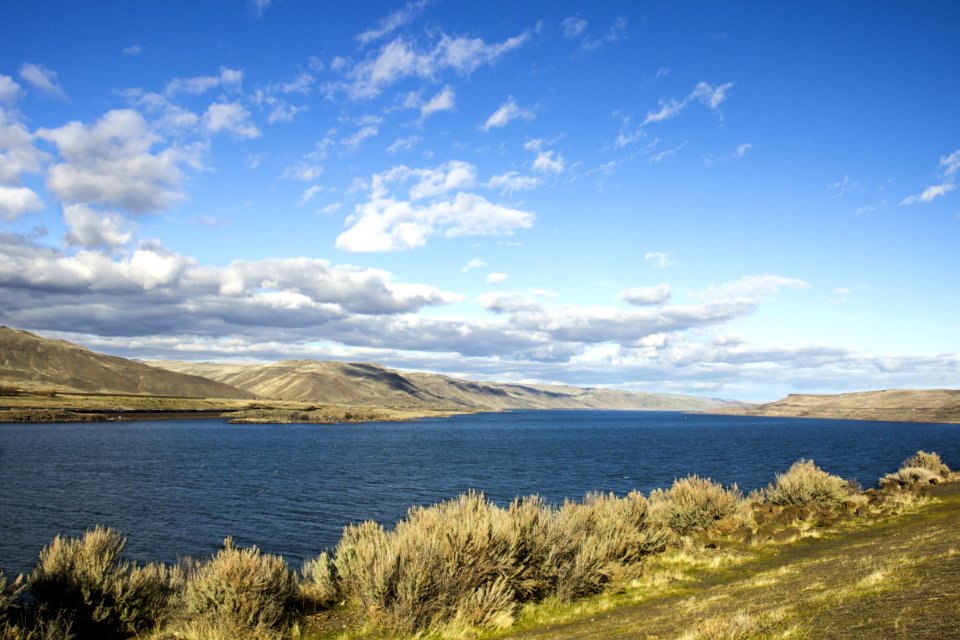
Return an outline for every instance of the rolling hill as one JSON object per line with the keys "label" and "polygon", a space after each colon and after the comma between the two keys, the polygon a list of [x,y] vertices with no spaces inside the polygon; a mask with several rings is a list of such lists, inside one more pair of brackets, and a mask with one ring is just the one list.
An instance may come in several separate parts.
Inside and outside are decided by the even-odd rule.
{"label": "rolling hill", "polygon": [[868,420],[922,422],[960,423],[960,390],[935,389],[931,390],[890,390],[859,392],[832,395],[792,394],[785,398],[771,403],[731,407],[711,412],[733,415],[780,417],[799,417]]}
{"label": "rolling hill", "polygon": [[453,408],[497,410],[522,409],[596,409],[705,411],[727,405],[721,401],[691,396],[634,392],[566,386],[531,385],[470,381],[436,374],[402,372],[371,364],[307,360],[292,360],[266,364],[202,363],[174,361],[157,361],[152,364],[177,372],[206,377],[251,392],[262,398],[338,404],[372,404],[396,407]]}
{"label": "rolling hill", "polygon": [[100,354],[69,342],[45,338],[22,330],[0,327],[0,384],[27,390],[50,390],[68,392],[129,394],[194,398],[213,398],[236,399],[253,398],[253,394],[212,380],[193,375],[174,372],[127,359]]}

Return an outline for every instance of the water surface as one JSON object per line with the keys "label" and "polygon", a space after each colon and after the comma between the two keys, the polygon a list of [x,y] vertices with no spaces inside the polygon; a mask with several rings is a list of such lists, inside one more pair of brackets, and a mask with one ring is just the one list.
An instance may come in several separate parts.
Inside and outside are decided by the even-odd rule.
{"label": "water surface", "polygon": [[692,415],[670,412],[534,411],[479,414],[418,422],[339,425],[229,425],[221,420],[0,426],[0,567],[10,574],[29,569],[41,548],[58,533],[79,534],[96,523],[116,527],[128,537],[128,555],[140,561],[174,562],[179,555],[204,556],[214,553],[225,535],[283,556],[294,565],[336,543],[345,524],[371,518],[392,525],[412,504],[430,504],[473,488],[504,504],[517,495],[538,494],[555,503],[593,491],[627,492],[668,486],[673,479],[693,472],[747,490],[763,487],[798,458],[812,458],[824,469],[869,486],[918,449],[938,451],[952,468],[960,467],[960,425],[898,423]]}

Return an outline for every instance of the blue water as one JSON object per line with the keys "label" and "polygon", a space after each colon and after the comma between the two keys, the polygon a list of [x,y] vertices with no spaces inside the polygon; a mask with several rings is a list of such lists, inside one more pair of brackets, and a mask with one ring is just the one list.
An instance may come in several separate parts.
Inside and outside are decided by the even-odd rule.
{"label": "blue water", "polygon": [[502,504],[518,495],[537,494],[556,502],[597,490],[621,493],[668,486],[674,478],[694,473],[748,490],[764,486],[799,457],[811,458],[828,471],[870,486],[918,449],[938,451],[952,468],[960,468],[960,425],[751,418],[659,412],[539,411],[472,415],[410,423],[381,423],[354,425],[229,425],[220,420],[90,424],[0,425],[0,567],[9,574],[28,570],[40,549],[59,533],[77,535],[97,523],[112,526],[128,536],[127,554],[135,560],[173,562],[181,555],[201,557],[214,553],[225,536],[283,555],[293,566],[336,544],[344,525],[370,518],[391,525],[413,504],[430,504],[476,488]]}

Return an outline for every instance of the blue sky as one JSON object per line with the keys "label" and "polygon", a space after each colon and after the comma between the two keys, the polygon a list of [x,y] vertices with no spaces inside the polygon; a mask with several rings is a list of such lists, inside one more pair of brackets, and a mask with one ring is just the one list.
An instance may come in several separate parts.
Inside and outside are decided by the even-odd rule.
{"label": "blue sky", "polygon": [[363,2],[354,6],[289,0],[227,2],[6,3],[0,14],[0,321],[127,357],[266,360],[307,357],[365,361],[474,378],[605,386],[759,400],[796,392],[832,392],[882,388],[957,387],[960,368],[960,257],[960,73],[956,63],[960,7],[952,3],[771,3]]}

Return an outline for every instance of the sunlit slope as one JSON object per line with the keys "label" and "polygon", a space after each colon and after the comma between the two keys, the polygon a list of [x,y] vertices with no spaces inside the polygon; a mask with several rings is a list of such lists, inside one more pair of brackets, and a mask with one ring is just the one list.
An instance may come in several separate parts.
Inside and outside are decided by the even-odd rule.
{"label": "sunlit slope", "polygon": [[719,412],[730,414],[778,417],[802,417],[923,422],[960,423],[960,390],[935,389],[931,390],[891,390],[860,392],[835,395],[808,395],[794,394],[772,403],[748,406],[726,408]]}
{"label": "sunlit slope", "polygon": [[261,365],[252,364],[201,363],[162,361],[153,364],[178,372],[204,376],[251,392],[262,398],[330,403],[369,404],[403,407],[429,407],[491,409],[620,409],[645,410],[709,410],[727,405],[721,401],[691,396],[644,393],[562,386],[526,385],[470,381],[436,374],[400,372],[377,365],[308,360],[294,360]]}
{"label": "sunlit slope", "polygon": [[193,375],[174,372],[127,359],[100,354],[66,341],[47,339],[25,331],[0,326],[0,384],[28,390],[43,389],[92,393],[112,393],[204,398],[252,398],[253,394],[222,383]]}

